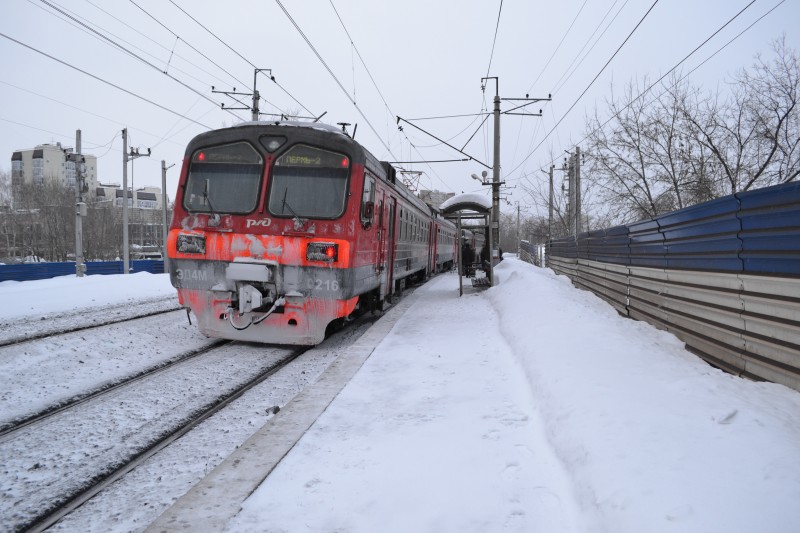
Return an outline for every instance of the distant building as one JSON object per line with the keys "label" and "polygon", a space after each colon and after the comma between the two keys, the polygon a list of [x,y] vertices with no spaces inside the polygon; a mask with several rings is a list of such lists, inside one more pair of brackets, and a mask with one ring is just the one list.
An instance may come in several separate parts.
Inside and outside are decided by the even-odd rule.
{"label": "distant building", "polygon": [[[21,184],[37,184],[41,185],[46,182],[62,184],[74,188],[77,174],[76,162],[68,161],[66,157],[74,152],[73,148],[62,147],[61,143],[39,145],[32,149],[15,151],[12,155],[12,189]],[[86,184],[90,190],[97,188],[97,159],[95,155],[83,154],[86,176]]]}
{"label": "distant building", "polygon": [[447,193],[438,191],[420,190],[419,196],[425,203],[437,209],[443,202],[455,195],[455,193]]}
{"label": "distant building", "polygon": [[[138,208],[148,210],[156,210],[161,211],[163,203],[161,188],[147,186],[134,191],[128,190],[128,208]],[[111,202],[114,207],[122,207],[124,194],[120,185],[116,184],[104,184],[100,183],[94,190],[95,202],[99,203],[106,202]]]}

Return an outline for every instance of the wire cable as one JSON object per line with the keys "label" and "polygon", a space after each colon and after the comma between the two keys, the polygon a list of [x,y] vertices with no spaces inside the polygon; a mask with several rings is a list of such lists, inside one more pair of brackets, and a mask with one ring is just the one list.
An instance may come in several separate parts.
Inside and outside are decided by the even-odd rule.
{"label": "wire cable", "polygon": [[208,33],[227,48],[255,69],[258,67],[243,56],[229,45],[191,15],[172,0],[169,0],[173,5],[198,25],[204,29]]}
{"label": "wire cable", "polygon": [[488,78],[492,63],[499,27],[503,3],[503,0],[500,0],[496,25],[489,61],[487,68],[486,76],[484,77]]}
{"label": "wire cable", "polygon": [[124,88],[59,59],[53,56],[0,32],[0,36],[20,45],[61,64],[68,67],[105,84],[115,88],[127,94],[161,109],[167,112],[185,119],[207,129],[212,129],[210,126],[203,124],[177,112]]}
{"label": "wire cable", "polygon": [[354,100],[350,96],[348,92],[316,49],[294,19],[282,4],[280,0],[276,0],[276,2],[298,32],[337,84],[345,95],[351,102],[361,116],[366,122],[372,131],[393,158],[397,158],[380,135],[379,135],[374,127]]}
{"label": "wire cable", "polygon": [[554,87],[551,92],[556,93],[568,82],[578,69],[583,62],[595,48],[597,44],[602,38],[617,18],[627,5],[629,0],[625,1],[605,28],[586,52],[574,68],[572,68],[575,63],[584,51],[591,40],[600,28],[605,20],[612,11],[618,0],[615,1],[598,24],[591,36],[586,41],[581,49],[576,55],[559,79],[555,82]]}
{"label": "wire cable", "polygon": [[584,1],[564,35],[559,43],[542,69],[537,77],[528,89],[529,93],[538,81],[544,73],[554,57],[569,34],[571,30],[584,8],[588,0],[584,0]]}
{"label": "wire cable", "polygon": [[621,44],[592,80],[573,103],[555,125],[540,142],[522,161],[519,165],[513,169],[509,174],[514,172],[521,167],[557,128],[564,119],[580,101],[611,62],[645,20],[652,10],[658,4],[659,0],[655,0],[654,2]]}
{"label": "wire cable", "polygon": [[352,46],[365,69],[373,85],[378,93],[386,108],[392,117],[396,116],[390,108],[384,96],[371,73],[353,40],[332,0],[329,1],[334,11]]}
{"label": "wire cable", "polygon": [[[115,41],[106,36],[69,14],[59,8],[47,0],[39,0],[44,4],[61,13],[100,37],[104,40],[152,68],[160,72],[189,90],[200,96],[216,106],[216,102],[207,96],[165,71],[163,71],[157,66],[138,55],[127,49]],[[231,110],[222,109],[240,120],[242,118]]]}
{"label": "wire cable", "polygon": [[[177,39],[181,41],[198,54],[225,73],[242,86],[247,88],[248,87],[247,83],[243,82],[223,67],[214,61],[202,52],[169,28],[147,11],[136,3],[134,0],[129,0],[133,5],[158,24]],[[207,74],[213,76],[212,74],[204,70],[200,67],[191,63],[190,63]],[[90,0],[85,0],[94,6]],[[96,6],[100,10],[106,12],[97,6]],[[219,81],[223,81],[218,78],[214,76]],[[178,55],[181,59],[185,59]],[[114,16],[109,14],[109,16]]]}
{"label": "wire cable", "polygon": [[[42,10],[48,14],[57,18],[69,24],[94,38],[103,42],[103,40],[98,32],[89,28],[90,25],[94,26],[109,35],[155,60],[160,61],[161,59],[113,33],[95,23],[91,23],[87,18],[65,8],[53,2],[59,9],[55,11],[50,11],[39,5],[34,3],[34,0],[26,0],[31,4]],[[189,73],[177,67],[173,67],[174,70],[198,82],[205,84],[205,81],[200,79]],[[159,43],[152,41],[157,45],[169,50]],[[104,44],[109,45],[110,43],[104,41]],[[82,22],[76,22],[81,18]],[[146,39],[148,37],[142,34]],[[49,6],[54,10],[53,6]]]}
{"label": "wire cable", "polygon": [[[247,63],[253,68],[257,70],[259,69],[250,61],[224,41],[217,35],[172,0],[169,0],[172,4],[194,22],[227,48]],[[307,109],[308,108],[301,103],[286,89],[276,81],[274,77],[270,79],[287,95],[304,110],[313,116],[315,114]],[[289,115],[278,106],[261,97],[265,102],[279,110],[284,115]],[[250,87],[246,84],[242,84],[246,87]],[[250,90],[255,90],[255,88]]]}
{"label": "wire cable", "polygon": [[[645,95],[659,83],[693,55],[726,27],[753,5],[756,0],[753,0],[726,22],[686,56],[663,75],[644,90],[616,113],[612,115],[602,124],[593,130],[572,146],[577,146],[588,138],[588,137],[601,129],[611,121]],[[756,24],[771,13],[787,0],[782,0],[721,47],[688,73],[680,78],[677,82],[681,81],[687,77],[728,46]],[[525,158],[528,159],[542,143],[541,143]],[[547,163],[551,164],[555,162],[555,159]],[[512,173],[519,168],[519,166],[511,171]],[[548,133],[549,137],[553,130]]]}

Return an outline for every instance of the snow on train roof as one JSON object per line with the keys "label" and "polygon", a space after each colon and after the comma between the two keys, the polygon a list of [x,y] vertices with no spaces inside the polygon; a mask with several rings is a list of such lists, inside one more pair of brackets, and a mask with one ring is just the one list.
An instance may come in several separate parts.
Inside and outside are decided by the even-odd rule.
{"label": "snow on train roof", "polygon": [[[439,209],[443,212],[465,209],[469,209],[483,211],[487,211],[491,209],[492,205],[491,199],[479,193],[462,193],[462,194],[454,196],[448,199],[440,205]],[[454,206],[465,204],[459,209],[454,209]],[[483,209],[475,209],[475,207],[481,208]]]}
{"label": "snow on train roof", "polygon": [[340,128],[327,124],[323,123],[296,121],[246,121],[235,125],[234,127],[247,126],[262,125],[260,126],[269,125],[291,127],[299,127],[317,129],[323,131],[339,134],[349,138]]}

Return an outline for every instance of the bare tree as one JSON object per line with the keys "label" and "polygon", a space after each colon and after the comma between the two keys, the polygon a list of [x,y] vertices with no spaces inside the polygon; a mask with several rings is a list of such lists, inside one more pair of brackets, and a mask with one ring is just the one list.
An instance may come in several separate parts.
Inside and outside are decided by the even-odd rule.
{"label": "bare tree", "polygon": [[613,119],[603,126],[598,112],[587,121],[587,128],[590,132],[587,138],[588,145],[586,151],[591,155],[584,171],[584,180],[592,181],[600,187],[602,197],[620,214],[622,221],[654,216],[659,213],[658,201],[661,191],[657,187],[653,165],[648,153],[646,139],[653,129],[645,100],[637,96],[641,91],[631,83],[625,89],[622,98],[616,98],[613,88],[610,98],[606,100],[607,111]]}
{"label": "bare tree", "polygon": [[773,43],[774,56],[770,62],[758,55],[751,69],[744,69],[732,78],[728,95],[703,95],[677,73],[662,83],[655,98],[644,94],[645,80],[638,84],[630,83],[620,97],[612,93],[604,111],[612,118],[602,123],[598,110],[587,120],[588,164],[584,171],[584,179],[597,187],[599,197],[614,213],[616,222],[627,222],[652,217],[727,194],[794,180],[800,172],[800,58],[782,39]]}
{"label": "bare tree", "polygon": [[773,43],[774,58],[769,62],[759,55],[750,69],[743,69],[732,80],[730,98],[721,104],[718,97],[706,99],[702,111],[695,116],[687,112],[686,117],[694,127],[698,140],[710,153],[725,185],[723,195],[794,180],[800,173],[800,109],[797,104],[800,97],[800,59],[797,52],[787,47],[785,37]]}

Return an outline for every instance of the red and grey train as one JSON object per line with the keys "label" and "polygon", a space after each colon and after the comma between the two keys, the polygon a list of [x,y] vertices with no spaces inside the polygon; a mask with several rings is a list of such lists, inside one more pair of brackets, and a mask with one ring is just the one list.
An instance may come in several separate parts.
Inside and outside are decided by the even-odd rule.
{"label": "red and grey train", "polygon": [[171,283],[177,288],[180,304],[195,313],[200,330],[207,336],[268,343],[310,345],[322,342],[328,325],[359,310],[382,308],[409,278],[422,279],[436,271],[452,268],[456,257],[456,228],[397,181],[395,169],[388,162],[381,162],[341,130],[323,124],[288,122],[252,122],[200,134],[188,144],[182,168],[168,240]]}

